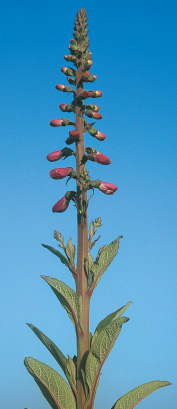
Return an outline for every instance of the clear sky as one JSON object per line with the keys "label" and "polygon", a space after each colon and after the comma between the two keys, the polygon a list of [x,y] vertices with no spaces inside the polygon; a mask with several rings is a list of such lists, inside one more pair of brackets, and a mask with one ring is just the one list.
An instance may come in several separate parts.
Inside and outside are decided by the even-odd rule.
{"label": "clear sky", "polygon": [[[58,104],[71,102],[71,97],[55,90],[56,83],[68,83],[60,68],[66,63],[63,57],[68,51],[69,41],[72,37],[74,20],[78,10],[84,7],[88,13],[89,23],[90,49],[94,55],[91,73],[98,76],[93,88],[103,91],[103,97],[97,101],[104,119],[94,126],[107,135],[105,142],[99,142],[86,133],[86,146],[92,146],[108,156],[112,162],[110,166],[103,166],[93,163],[88,164],[91,179],[98,179],[116,184],[119,190],[112,196],[107,196],[97,191],[90,203],[88,220],[101,216],[102,221],[100,246],[107,244],[123,233],[119,254],[101,280],[92,298],[90,325],[92,333],[100,320],[129,301],[134,301],[127,311],[130,321],[125,325],[103,369],[95,403],[95,409],[110,409],[116,400],[131,389],[145,382],[158,379],[172,382],[172,386],[161,389],[147,398],[138,405],[138,409],[177,409],[176,336],[176,185],[176,75],[177,69],[176,46],[177,41],[176,28],[177,4],[175,0],[123,1],[72,1],[8,0],[1,3],[1,36],[0,69],[1,97],[1,228],[1,335],[0,339],[1,361],[0,382],[1,386],[0,409],[48,409],[49,405],[24,367],[23,358],[29,355],[59,370],[56,362],[24,322],[33,323],[54,341],[64,354],[74,355],[76,351],[75,336],[72,324],[49,287],[40,278],[41,274],[58,278],[74,288],[74,283],[67,270],[56,257],[40,246],[41,242],[55,246],[57,242],[52,238],[55,229],[63,233],[66,242],[71,236],[76,244],[76,210],[71,204],[64,214],[53,214],[51,208],[67,191],[76,189],[72,180],[66,189],[65,180],[55,182],[49,178],[49,172],[54,166],[46,161],[46,155],[51,152],[63,148],[70,128],[53,128],[49,126],[50,120],[65,117],[58,108]],[[74,166],[74,157],[63,162],[59,166]]]}

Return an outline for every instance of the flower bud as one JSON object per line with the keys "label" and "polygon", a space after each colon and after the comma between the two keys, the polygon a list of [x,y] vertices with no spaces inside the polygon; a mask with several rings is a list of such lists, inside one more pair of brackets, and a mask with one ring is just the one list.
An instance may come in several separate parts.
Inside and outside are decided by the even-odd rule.
{"label": "flower bud", "polygon": [[99,106],[92,104],[89,104],[85,105],[85,108],[88,110],[93,110],[94,112],[98,112],[100,108]]}
{"label": "flower bud", "polygon": [[68,82],[72,85],[76,85],[76,79],[71,77],[67,77]]}
{"label": "flower bud", "polygon": [[103,182],[99,180],[95,180],[91,182],[92,187],[98,188],[100,191],[108,195],[111,195],[112,194],[117,190],[117,186],[116,186],[113,184],[107,182]]}
{"label": "flower bud", "polygon": [[108,157],[101,153],[97,151],[96,153],[92,153],[88,155],[87,156],[88,159],[98,163],[102,165],[107,165],[111,163],[110,159]]}
{"label": "flower bud", "polygon": [[83,82],[88,80],[88,79],[91,75],[89,71],[85,71],[85,73],[84,71],[81,77],[81,81]]}
{"label": "flower bud", "polygon": [[89,59],[84,63],[84,64],[83,70],[86,71],[84,70],[89,70],[91,67],[93,63],[93,61]]}
{"label": "flower bud", "polygon": [[94,98],[101,97],[102,95],[102,91],[92,91],[92,96],[91,94],[92,98]]}
{"label": "flower bud", "polygon": [[92,96],[92,91],[83,90],[79,96],[78,95],[78,100],[83,100],[88,98]]}
{"label": "flower bud", "polygon": [[48,154],[46,158],[47,158],[48,161],[53,162],[58,160],[62,158],[63,156],[62,150],[58,150],[60,151],[51,152],[53,153]]}
{"label": "flower bud", "polygon": [[57,90],[65,92],[75,92],[71,87],[62,85],[63,84],[57,84],[56,87]]}
{"label": "flower bud", "polygon": [[65,75],[72,76],[76,74],[76,71],[73,69],[71,69],[66,67],[62,67],[61,69],[61,73],[62,71]]}
{"label": "flower bud", "polygon": [[65,119],[60,119],[52,120],[50,123],[51,126],[54,127],[62,126],[71,125],[75,125],[73,122],[68,119],[64,118]]}
{"label": "flower bud", "polygon": [[93,82],[97,79],[97,75],[90,75],[90,76],[87,80],[87,82]]}
{"label": "flower bud", "polygon": [[76,173],[74,169],[71,167],[67,167],[69,168],[57,168],[50,171],[50,177],[54,179],[62,179],[66,177],[67,176],[69,176],[74,177]]}
{"label": "flower bud", "polygon": [[65,178],[65,177],[70,175],[70,168],[57,168],[50,171],[50,177],[54,179],[61,179]]}
{"label": "flower bud", "polygon": [[102,115],[100,113],[94,112],[90,110],[87,110],[85,113],[85,115],[89,117],[89,118],[98,119],[96,120],[102,119]]}
{"label": "flower bud", "polygon": [[79,132],[75,130],[71,130],[70,132],[69,130],[69,137],[74,140],[78,140],[80,137],[80,133]]}
{"label": "flower bud", "polygon": [[77,64],[78,62],[78,60],[75,56],[71,55],[64,55],[64,59],[69,62],[74,62],[72,63]]}
{"label": "flower bud", "polygon": [[53,212],[57,212],[59,213],[64,212],[67,208],[70,202],[70,200],[66,199],[65,196],[57,202],[53,207],[52,210]]}
{"label": "flower bud", "polygon": [[46,156],[48,157],[46,157],[48,161],[53,162],[59,160],[63,157],[65,158],[72,155],[73,154],[73,150],[69,148],[67,148],[66,147],[61,150],[56,151],[51,153]]}
{"label": "flower bud", "polygon": [[73,144],[75,141],[69,137],[68,137],[65,142],[67,145]]}
{"label": "flower bud", "polygon": [[59,107],[62,112],[73,112],[74,110],[73,106],[72,105],[64,104],[60,104]]}
{"label": "flower bud", "polygon": [[[106,135],[98,131],[96,131],[98,132],[91,136],[94,136],[97,140],[102,141],[106,138]],[[88,131],[89,133],[91,132],[89,131]],[[94,129],[93,127],[92,129]]]}

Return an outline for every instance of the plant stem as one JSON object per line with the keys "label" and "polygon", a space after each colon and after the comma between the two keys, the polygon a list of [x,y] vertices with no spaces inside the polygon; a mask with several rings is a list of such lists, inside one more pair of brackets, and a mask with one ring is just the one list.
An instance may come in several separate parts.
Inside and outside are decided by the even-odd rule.
{"label": "plant stem", "polygon": [[[87,211],[84,218],[81,212],[80,214],[78,210],[82,211],[83,202],[87,203],[87,192],[82,192],[82,186],[77,178],[77,203],[78,207],[77,218],[78,241],[77,246],[77,268],[78,276],[76,279],[76,292],[79,298],[80,296],[82,301],[81,314],[81,324],[83,331],[83,335],[78,335],[77,340],[77,380],[78,402],[78,409],[83,409],[85,401],[85,395],[81,379],[81,375],[80,371],[82,364],[82,360],[84,355],[89,349],[89,310],[90,298],[87,293],[88,284],[87,283],[87,278],[84,269],[84,260],[87,256],[88,250],[88,228]],[[83,103],[76,104],[76,129],[80,134],[80,140],[76,144],[76,166],[77,176],[78,178],[83,169],[83,165],[80,165],[83,156],[85,152],[84,142],[83,119],[83,115],[80,111],[83,105]],[[83,61],[81,57],[80,61],[81,65],[79,66],[78,71],[76,90],[76,97],[82,92],[83,86],[80,81],[81,75],[82,75]]]}

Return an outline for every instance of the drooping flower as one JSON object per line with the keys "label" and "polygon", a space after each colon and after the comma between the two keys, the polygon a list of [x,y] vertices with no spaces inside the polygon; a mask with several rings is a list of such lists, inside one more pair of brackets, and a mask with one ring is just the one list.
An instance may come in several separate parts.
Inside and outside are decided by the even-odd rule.
{"label": "drooping flower", "polygon": [[46,157],[48,161],[53,162],[59,160],[63,157],[65,158],[72,155],[73,154],[73,150],[69,148],[66,147],[61,150],[56,151],[51,153],[46,156],[48,157]]}
{"label": "drooping flower", "polygon": [[103,165],[107,165],[111,163],[110,159],[108,157],[92,148],[86,148],[86,152],[88,153],[86,157],[88,161],[89,160],[90,160],[98,163]]}
{"label": "drooping flower", "polygon": [[94,128],[93,127],[89,129],[88,128],[88,132],[89,132],[91,136],[95,137],[97,140],[102,141],[106,138],[106,135],[100,132]]}
{"label": "drooping flower", "polygon": [[99,180],[94,180],[91,182],[91,186],[97,188],[102,192],[108,195],[110,195],[114,193],[117,189],[117,188],[118,187],[113,184],[107,182],[103,182]]}
{"label": "drooping flower", "polygon": [[57,168],[50,171],[50,177],[54,179],[62,179],[66,177],[67,176],[69,176],[72,168]]}
{"label": "drooping flower", "polygon": [[53,212],[57,212],[60,213],[65,211],[69,205],[70,201],[71,200],[66,199],[65,196],[59,200],[53,207],[52,210]]}

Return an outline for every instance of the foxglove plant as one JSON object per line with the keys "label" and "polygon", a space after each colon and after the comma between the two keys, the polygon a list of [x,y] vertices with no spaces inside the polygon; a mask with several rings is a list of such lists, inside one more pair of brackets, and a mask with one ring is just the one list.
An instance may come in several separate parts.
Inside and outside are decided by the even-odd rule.
{"label": "foxglove plant", "polygon": [[[53,206],[52,211],[59,213],[66,211],[70,201],[74,201],[77,211],[77,230],[78,234],[77,251],[77,266],[75,266],[75,248],[70,237],[65,247],[61,233],[54,231],[54,238],[59,242],[59,246],[65,254],[50,246],[43,244],[43,246],[59,258],[62,263],[69,269],[75,281],[76,291],[57,279],[46,276],[41,276],[51,288],[75,326],[77,345],[77,356],[66,358],[57,346],[35,326],[27,324],[51,353],[62,369],[67,379],[68,383],[52,368],[30,357],[25,358],[25,366],[36,382],[52,409],[92,409],[94,405],[94,400],[100,377],[102,367],[120,333],[123,324],[129,320],[122,315],[132,302],[129,302],[109,315],[98,324],[93,336],[89,331],[89,307],[92,294],[101,277],[117,254],[121,235],[109,244],[100,248],[95,261],[89,253],[100,237],[94,238],[95,233],[101,225],[101,218],[97,218],[88,226],[88,218],[87,213],[89,201],[86,196],[89,189],[93,194],[96,188],[108,195],[112,194],[118,189],[114,184],[98,180],[90,180],[86,166],[86,162],[90,160],[102,165],[107,165],[111,163],[109,158],[92,147],[84,147],[84,135],[86,131],[93,137],[100,141],[104,140],[106,136],[93,127],[94,123],[89,123],[83,116],[99,120],[103,117],[99,112],[99,106],[92,104],[84,104],[89,97],[96,98],[103,96],[101,91],[89,91],[84,88],[86,83],[96,81],[96,75],[91,75],[88,70],[92,67],[92,55],[88,48],[89,47],[87,23],[87,16],[84,8],[77,13],[75,21],[73,38],[70,42],[69,48],[71,55],[64,55],[65,60],[73,63],[75,68],[62,67],[61,71],[66,75],[69,83],[75,86],[75,90],[69,86],[58,84],[55,89],[65,92],[71,93],[73,97],[71,104],[63,104],[59,105],[61,111],[75,113],[75,122],[65,118],[52,120],[49,125],[56,127],[71,125],[75,128],[69,132],[69,136],[66,140],[67,144],[75,143],[75,151],[66,147],[46,155],[49,162],[54,162],[72,155],[76,158],[76,170],[70,167],[53,169],[50,173],[51,178],[60,179],[69,176],[68,180],[72,178],[76,180],[76,191],[67,191],[64,196]],[[165,381],[154,381],[139,386],[118,399],[111,409],[132,409],[144,398],[152,392],[163,386],[170,385]]]}

